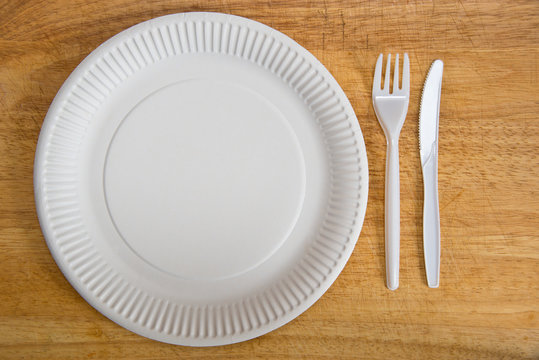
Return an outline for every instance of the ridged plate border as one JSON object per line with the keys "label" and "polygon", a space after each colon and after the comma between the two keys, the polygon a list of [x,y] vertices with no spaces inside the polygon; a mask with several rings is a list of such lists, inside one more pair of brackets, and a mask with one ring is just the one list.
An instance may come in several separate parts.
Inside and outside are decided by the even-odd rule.
{"label": "ridged plate border", "polygon": [[[37,148],[34,171],[35,197],[40,224],[53,257],[70,283],[94,307],[112,320],[132,331],[152,339],[181,345],[208,346],[233,343],[260,336],[292,320],[318,300],[338,276],[352,253],[361,229],[366,209],[368,185],[367,159],[363,138],[352,107],[339,85],[325,68],[313,55],[282,33],[252,20],[219,13],[184,13],[165,16],[138,24],[109,39],[94,51],[79,65],[62,86],[54,100],[44,121]],[[197,306],[181,304],[158,298],[128,281],[102,258],[88,233],[77,202],[77,158],[80,146],[98,108],[122,81],[152,63],[185,53],[216,53],[243,58],[270,71],[291,87],[310,109],[324,136],[330,161],[331,188],[324,221],[301,261],[291,272],[262,291],[238,302],[216,306],[205,305]]]}

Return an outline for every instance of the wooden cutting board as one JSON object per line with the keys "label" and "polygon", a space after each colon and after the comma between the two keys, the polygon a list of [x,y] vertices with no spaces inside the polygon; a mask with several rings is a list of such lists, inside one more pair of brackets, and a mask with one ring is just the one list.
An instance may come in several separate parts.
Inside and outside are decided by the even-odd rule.
{"label": "wooden cutting board", "polygon": [[[296,359],[386,359],[390,358],[455,359],[539,358],[539,96],[537,92],[539,59],[539,2],[447,1],[436,2],[318,1],[131,1],[125,0],[91,1],[74,0],[36,1],[1,0],[0,13],[0,359],[151,359],[188,358],[221,359],[287,358]],[[280,329],[256,339],[231,346],[211,348],[190,348],[159,343],[133,334],[105,318],[82,299],[64,278],[50,255],[40,230],[33,201],[32,170],[36,141],[47,109],[62,83],[81,60],[106,39],[132,25],[157,16],[184,11],[218,11],[249,17],[287,34],[319,58],[339,82],[354,107],[365,138],[370,172],[369,202],[363,230],[350,261],[329,291],[308,311]],[[370,97],[374,64],[379,53],[409,52],[412,78],[408,115],[400,138],[401,192],[401,251],[400,288],[395,292],[387,290],[384,283],[384,198],[385,138],[373,112]],[[438,57],[445,62],[440,119],[439,176],[442,247],[441,287],[433,290],[426,286],[422,247],[422,180],[418,148],[418,109],[422,85],[431,62]]]}

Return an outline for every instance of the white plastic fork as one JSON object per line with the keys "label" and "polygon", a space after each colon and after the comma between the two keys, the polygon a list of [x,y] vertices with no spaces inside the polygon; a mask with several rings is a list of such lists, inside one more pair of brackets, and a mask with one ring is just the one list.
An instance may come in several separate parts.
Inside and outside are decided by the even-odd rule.
{"label": "white plastic fork", "polygon": [[394,71],[393,91],[390,93],[391,54],[388,55],[383,89],[381,85],[383,54],[379,55],[376,65],[374,77],[372,94],[374,110],[386,137],[387,147],[385,178],[385,243],[386,275],[387,287],[391,290],[397,289],[399,285],[400,224],[400,191],[399,168],[399,155],[398,142],[400,133],[406,117],[409,100],[410,79],[409,62],[408,54],[404,53],[402,85],[399,89],[399,54],[396,55]]}

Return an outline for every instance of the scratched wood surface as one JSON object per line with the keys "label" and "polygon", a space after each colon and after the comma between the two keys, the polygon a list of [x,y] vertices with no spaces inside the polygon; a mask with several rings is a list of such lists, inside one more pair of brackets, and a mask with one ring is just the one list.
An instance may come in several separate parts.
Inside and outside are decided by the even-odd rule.
{"label": "scratched wood surface", "polygon": [[[539,117],[538,72],[539,56],[539,1],[382,2],[371,1],[245,1],[241,0],[203,1],[83,1],[79,0],[31,1],[0,0],[0,359],[122,359],[214,358],[223,359],[285,358],[298,359],[394,358],[455,359],[539,358]],[[354,253],[338,280],[312,308],[290,323],[269,334],[244,343],[214,348],[190,348],[160,343],[135,335],[102,316],[82,299],[64,278],[50,255],[38,225],[33,198],[32,169],[37,137],[46,111],[61,84],[82,59],[106,39],[132,25],[157,16],[184,11],[218,11],[248,17],[271,26],[293,38],[320,59],[340,83],[356,111],[367,147],[370,174],[369,201],[364,226]],[[411,94],[408,116],[401,135],[401,246],[400,289],[392,293],[384,285],[384,235],[383,212],[385,140],[372,109],[370,96],[374,63],[379,52],[409,51],[411,59]],[[422,247],[422,185],[417,136],[420,91],[430,63],[438,57],[445,62],[440,121],[439,180],[442,241],[441,288],[432,290],[426,286]]]}

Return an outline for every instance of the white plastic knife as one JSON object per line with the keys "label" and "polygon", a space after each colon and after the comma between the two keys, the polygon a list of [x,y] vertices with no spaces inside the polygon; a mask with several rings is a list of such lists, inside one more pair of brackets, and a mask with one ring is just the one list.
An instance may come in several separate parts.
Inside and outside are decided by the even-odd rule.
{"label": "white plastic knife", "polygon": [[439,114],[443,68],[443,61],[435,60],[432,64],[424,84],[421,100],[419,120],[419,134],[420,154],[422,167],[424,186],[423,232],[424,255],[427,280],[428,286],[436,289],[439,285],[440,261],[440,224],[438,194],[438,138]]}

